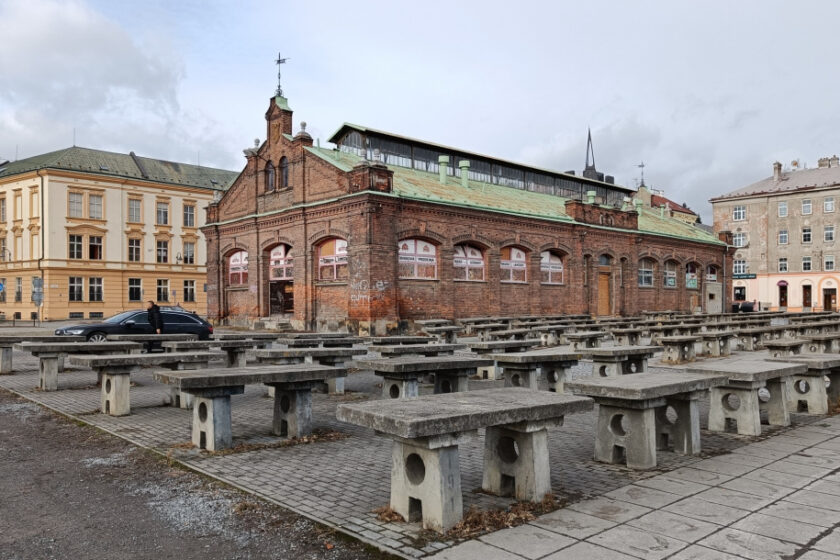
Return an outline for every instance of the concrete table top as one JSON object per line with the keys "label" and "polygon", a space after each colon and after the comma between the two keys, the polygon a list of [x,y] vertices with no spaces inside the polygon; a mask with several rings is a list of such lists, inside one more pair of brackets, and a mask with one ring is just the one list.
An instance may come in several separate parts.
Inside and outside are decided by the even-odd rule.
{"label": "concrete table top", "polygon": [[667,342],[680,344],[681,343],[695,342],[701,339],[699,335],[688,335],[690,336],[682,335],[678,336],[671,336],[659,337],[657,340],[660,342]]}
{"label": "concrete table top", "polygon": [[404,344],[382,345],[371,345],[367,349],[372,352],[399,353],[422,353],[426,352],[433,353],[450,353],[456,350],[461,350],[466,349],[466,344],[459,343],[455,344]]}
{"label": "concrete table top", "polygon": [[341,337],[333,337],[319,338],[315,337],[279,338],[276,341],[277,344],[281,344],[290,347],[301,347],[317,345],[328,347],[334,347],[351,346],[355,344],[359,344],[364,342],[364,338],[358,337],[343,336]]}
{"label": "concrete table top", "polygon": [[697,334],[701,338],[721,338],[725,337],[729,338],[737,336],[737,333],[734,331],[704,331]]}
{"label": "concrete table top", "polygon": [[213,335],[213,340],[220,341],[249,340],[273,340],[282,336],[286,337],[290,333],[264,333],[256,332],[252,333],[218,333]]}
{"label": "concrete table top", "polygon": [[576,332],[566,334],[567,338],[575,339],[579,338],[598,337],[605,337],[608,333],[601,331],[578,331]]}
{"label": "concrete table top", "polygon": [[350,337],[349,333],[328,333],[306,332],[292,332],[290,333],[279,333],[278,337],[289,339],[305,339],[316,338],[320,339],[327,338],[339,338]]}
{"label": "concrete table top", "polygon": [[471,350],[491,350],[511,348],[529,348],[533,346],[538,346],[542,343],[540,339],[525,339],[523,340],[488,341],[476,342],[469,342],[467,344]]}
{"label": "concrete table top", "polygon": [[196,340],[199,335],[185,333],[143,334],[137,333],[139,334],[110,334],[106,336],[107,340],[112,341],[152,342],[155,341],[177,341]]}
{"label": "concrete table top", "polygon": [[585,349],[584,354],[594,358],[603,357],[628,356],[640,356],[644,355],[651,356],[656,352],[661,351],[662,347],[651,345],[649,346],[619,346]]}
{"label": "concrete table top", "polygon": [[10,345],[26,342],[54,342],[58,343],[73,342],[85,342],[86,338],[83,336],[69,336],[47,335],[0,335],[0,346],[12,346]]}
{"label": "concrete table top", "polygon": [[623,328],[613,328],[609,331],[614,334],[636,334],[641,333],[644,329],[636,327],[627,328],[621,327]]}
{"label": "concrete table top", "polygon": [[492,366],[494,362],[490,359],[478,358],[463,356],[438,356],[421,358],[405,357],[382,359],[357,360],[358,367],[366,369],[371,369],[376,372],[388,373],[431,372]]}
{"label": "concrete table top", "polygon": [[767,361],[774,362],[782,362],[804,364],[808,366],[808,369],[817,370],[824,370],[836,368],[840,368],[840,354],[801,354],[793,356],[774,358],[766,358]]}
{"label": "concrete table top", "polygon": [[447,319],[429,319],[425,320],[417,320],[413,322],[416,324],[422,326],[450,325],[451,321]]}
{"label": "concrete table top", "polygon": [[706,363],[692,365],[686,370],[691,373],[709,373],[717,375],[726,375],[730,381],[754,382],[800,374],[805,372],[808,368],[803,364],[776,362],[758,359],[752,360],[736,359],[710,361]]}
{"label": "concrete table top", "polygon": [[293,365],[267,365],[237,369],[226,368],[206,369],[202,370],[156,371],[153,375],[154,379],[162,383],[174,386],[183,391],[189,391],[258,384],[264,384],[297,383],[319,381],[346,376],[346,369],[342,368],[315,364],[295,364]]}
{"label": "concrete table top", "polygon": [[432,344],[437,340],[433,337],[417,336],[385,336],[381,337],[368,337],[365,342],[374,345],[409,345]]}
{"label": "concrete table top", "polygon": [[430,333],[455,332],[459,332],[465,329],[461,326],[449,325],[444,326],[430,326],[424,327],[424,331]]}
{"label": "concrete table top", "polygon": [[218,348],[222,349],[251,348],[255,347],[257,343],[255,340],[235,339],[221,339],[217,340],[197,341],[168,341],[161,344],[162,348],[170,348],[174,350],[189,350],[212,349]]}
{"label": "concrete table top", "polygon": [[36,353],[48,353],[52,352],[59,353],[89,353],[123,351],[138,350],[143,348],[142,344],[134,342],[104,342],[100,343],[88,342],[47,342],[43,343],[35,342],[25,342],[15,345],[15,349]]}
{"label": "concrete table top", "polygon": [[565,390],[597,398],[600,397],[624,400],[646,400],[702,390],[706,390],[712,387],[726,384],[729,378],[725,375],[702,373],[668,372],[650,372],[614,377],[607,377],[580,379],[565,382]]}
{"label": "concrete table top", "polygon": [[829,341],[833,340],[840,339],[840,330],[839,332],[835,332],[815,334],[810,334],[800,335],[800,338],[810,341]]}
{"label": "concrete table top", "polygon": [[288,358],[311,357],[315,358],[328,357],[346,357],[367,354],[367,350],[362,348],[357,349],[351,348],[274,348],[270,349],[257,349],[255,354],[257,358]]}
{"label": "concrete table top", "polygon": [[226,358],[226,354],[221,352],[208,352],[182,352],[135,354],[121,354],[101,356],[95,355],[70,355],[69,359],[72,364],[94,368],[98,368],[135,365],[140,367],[182,362],[195,362],[205,360],[222,360]]}
{"label": "concrete table top", "polygon": [[556,418],[569,414],[588,411],[593,408],[593,400],[584,397],[518,388],[494,389],[430,395],[407,400],[381,400],[341,405],[337,408],[336,417],[342,421],[370,428],[392,436],[408,439],[471,431],[486,427],[526,422],[537,422]]}
{"label": "concrete table top", "polygon": [[518,364],[527,364],[566,361],[578,361],[582,358],[582,354],[578,352],[573,352],[563,349],[556,348],[553,348],[514,353],[509,353],[493,354],[488,356],[499,363]]}

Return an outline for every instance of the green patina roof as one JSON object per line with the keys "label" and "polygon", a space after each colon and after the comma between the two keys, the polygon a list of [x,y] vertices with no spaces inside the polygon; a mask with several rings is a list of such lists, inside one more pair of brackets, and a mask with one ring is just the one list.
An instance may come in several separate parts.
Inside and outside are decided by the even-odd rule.
{"label": "green patina roof", "polygon": [[[575,222],[565,211],[566,198],[554,195],[535,192],[470,180],[465,188],[458,177],[448,177],[445,185],[440,183],[438,174],[396,166],[387,166],[394,172],[393,183],[393,194],[398,197],[500,212],[556,221]],[[722,244],[715,235],[702,229],[670,217],[661,217],[659,209],[643,208],[638,221],[638,231],[648,233],[708,243]],[[361,158],[351,153],[323,148],[312,147],[307,150],[347,173]]]}
{"label": "green patina roof", "polygon": [[89,173],[113,177],[130,178],[155,182],[218,190],[226,190],[238,176],[239,172],[149,158],[132,155],[78,147],[72,147],[0,165],[0,179],[41,169],[56,169]]}

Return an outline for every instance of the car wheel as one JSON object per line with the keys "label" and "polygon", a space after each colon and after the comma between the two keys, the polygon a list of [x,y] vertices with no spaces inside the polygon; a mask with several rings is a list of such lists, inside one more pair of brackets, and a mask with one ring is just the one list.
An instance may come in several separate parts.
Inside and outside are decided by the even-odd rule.
{"label": "car wheel", "polygon": [[95,332],[88,335],[87,340],[89,342],[105,342],[107,339],[106,334],[102,332]]}

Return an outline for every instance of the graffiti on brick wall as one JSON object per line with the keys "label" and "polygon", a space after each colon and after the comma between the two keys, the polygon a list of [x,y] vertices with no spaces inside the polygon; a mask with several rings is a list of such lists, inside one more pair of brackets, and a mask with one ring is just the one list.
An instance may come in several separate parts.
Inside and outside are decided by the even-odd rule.
{"label": "graffiti on brick wall", "polygon": [[383,301],[385,298],[385,291],[389,288],[390,282],[386,280],[378,280],[370,283],[367,279],[355,280],[350,281],[350,300],[351,304],[367,304],[373,302]]}

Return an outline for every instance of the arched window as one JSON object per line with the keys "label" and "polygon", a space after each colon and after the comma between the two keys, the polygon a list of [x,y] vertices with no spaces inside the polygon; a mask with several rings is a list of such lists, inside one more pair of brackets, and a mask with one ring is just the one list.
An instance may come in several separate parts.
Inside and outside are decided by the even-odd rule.
{"label": "arched window", "polygon": [[280,160],[280,189],[288,188],[289,184],[289,166],[287,157],[283,156]]}
{"label": "arched window", "polygon": [[663,282],[664,287],[669,288],[677,288],[677,262],[669,260],[665,262],[664,267],[664,275]]}
{"label": "arched window", "polygon": [[479,281],[483,281],[485,277],[484,271],[485,265],[484,254],[482,250],[474,246],[467,244],[455,245],[455,250],[453,262],[454,268],[454,280]]}
{"label": "arched window", "polygon": [[639,261],[638,278],[638,283],[640,287],[652,287],[654,284],[654,274],[655,260],[648,258],[644,258]]}
{"label": "arched window", "polygon": [[717,282],[718,278],[718,267],[714,265],[709,265],[706,269],[706,280],[712,282]]}
{"label": "arched window", "polygon": [[540,265],[541,273],[541,282],[544,284],[562,284],[564,281],[564,265],[562,257],[559,253],[552,251],[543,251],[541,254],[541,261]]}
{"label": "arched window", "polygon": [[347,280],[348,274],[347,241],[337,238],[332,238],[322,242],[318,247],[318,266],[319,270],[318,277],[321,280]]}
{"label": "arched window", "polygon": [[525,251],[516,247],[505,247],[501,249],[501,258],[500,263],[501,273],[500,282],[526,283],[527,279],[527,259]]}
{"label": "arched window", "polygon": [[612,257],[606,254],[603,254],[599,256],[599,266],[610,266],[612,263]]}
{"label": "arched window", "polygon": [[292,254],[292,248],[287,245],[280,244],[272,249],[270,255],[270,280],[281,279],[293,279],[293,270],[294,258]]}
{"label": "arched window", "polygon": [[248,251],[241,250],[231,254],[228,260],[229,281],[228,283],[233,286],[247,284],[248,280]]}
{"label": "arched window", "polygon": [[698,289],[698,265],[695,263],[688,263],[686,266],[686,272],[685,276],[687,289]]}
{"label": "arched window", "polygon": [[266,163],[265,172],[265,192],[270,192],[275,190],[275,168],[270,161]]}
{"label": "arched window", "polygon": [[420,239],[406,239],[398,242],[399,274],[399,278],[412,279],[437,279],[437,251],[435,245]]}

